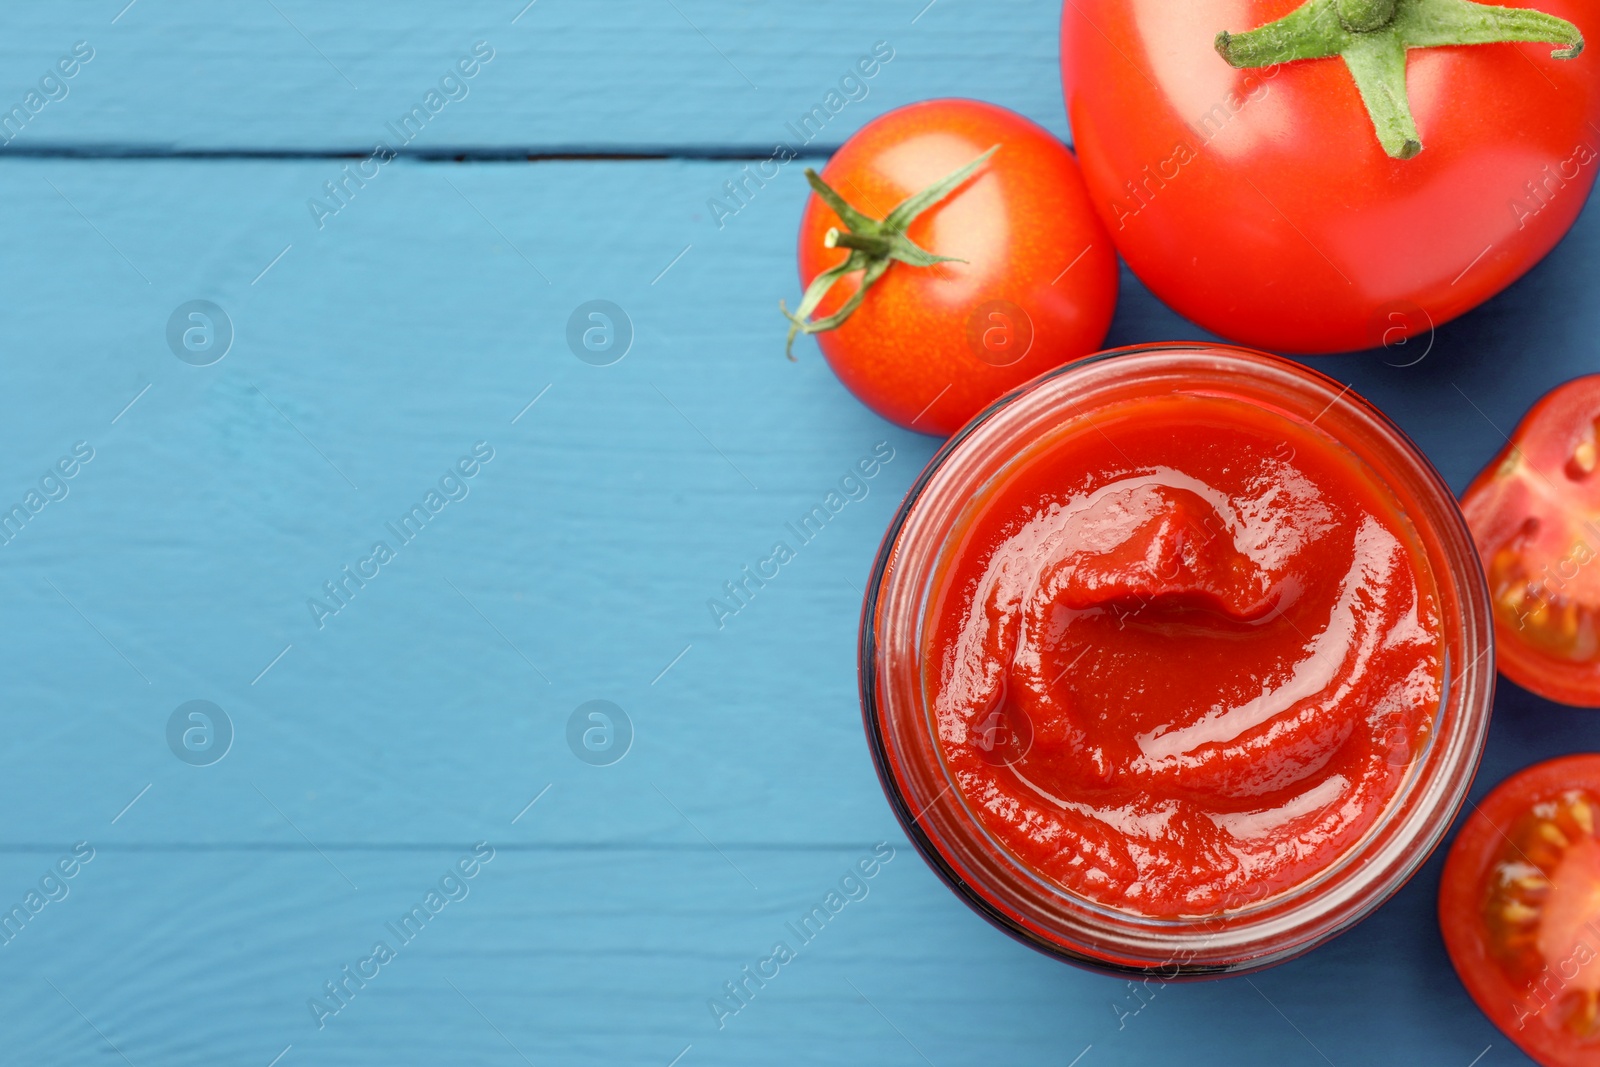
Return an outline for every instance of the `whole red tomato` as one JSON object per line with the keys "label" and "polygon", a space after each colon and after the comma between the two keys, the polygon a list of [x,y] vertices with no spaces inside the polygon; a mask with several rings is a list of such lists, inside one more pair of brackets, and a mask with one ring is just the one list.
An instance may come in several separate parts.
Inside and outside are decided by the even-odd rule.
{"label": "whole red tomato", "polygon": [[[916,266],[896,260],[871,284],[863,300],[842,324],[815,334],[828,363],[847,388],[875,412],[905,428],[947,436],[1004,393],[1050,368],[1097,350],[1111,322],[1118,282],[1115,249],[1093,209],[1071,152],[1045,129],[1001,107],[954,98],[919,103],[887,113],[865,126],[831,158],[820,178],[852,207],[874,220],[886,219],[897,205],[999,147],[969,178],[912,220],[903,235],[922,251],[954,260]],[[800,226],[798,264],[803,286],[846,260],[847,248],[830,246],[829,230],[847,228],[838,211],[813,194]],[[862,271],[843,274],[813,312],[820,319],[838,313],[861,287]]]}
{"label": "whole red tomato", "polygon": [[1466,818],[1445,862],[1438,900],[1439,921],[1450,960],[1477,1006],[1519,1047],[1545,1067],[1597,1067],[1600,1063],[1600,939],[1594,930],[1600,893],[1600,841],[1595,834],[1600,811],[1600,754],[1579,754],[1548,761],[1520,771],[1495,788]]}
{"label": "whole red tomato", "polygon": [[[1252,346],[1298,353],[1346,351],[1390,343],[1455,317],[1500,291],[1542,259],[1578,217],[1600,164],[1600,57],[1553,58],[1582,48],[1562,31],[1522,30],[1540,16],[1522,11],[1511,18],[1444,0],[1231,0],[1066,0],[1062,28],[1063,81],[1076,149],[1096,207],[1130,268],[1166,303],[1204,328]],[[1533,42],[1404,48],[1407,41],[1494,35],[1494,26],[1441,31],[1438,19],[1498,19]],[[1522,0],[1589,33],[1600,32],[1600,6],[1592,0]],[[1298,27],[1300,37],[1327,37],[1293,49],[1245,33],[1292,14],[1316,24]],[[1380,20],[1387,11],[1397,20],[1371,32],[1351,33],[1341,21],[1350,11]],[[1357,69],[1377,91],[1371,115],[1357,84]],[[1255,66],[1247,64],[1295,53],[1324,56]],[[1399,45],[1383,35],[1406,30]]]}
{"label": "whole red tomato", "polygon": [[1589,375],[1558,386],[1533,406],[1496,459],[1476,478],[1463,496],[1462,507],[1485,567],[1494,608],[1497,666],[1512,681],[1550,699],[1577,706],[1600,706],[1600,502],[1600,375]]}

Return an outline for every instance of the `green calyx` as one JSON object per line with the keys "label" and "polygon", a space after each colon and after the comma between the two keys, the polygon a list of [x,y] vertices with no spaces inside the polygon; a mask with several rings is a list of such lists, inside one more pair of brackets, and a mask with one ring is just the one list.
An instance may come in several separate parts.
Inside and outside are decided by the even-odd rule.
{"label": "green calyx", "polygon": [[[905,236],[905,231],[916,218],[946,198],[971,177],[999,148],[998,143],[973,161],[898,204],[880,221],[860,213],[822,180],[813,168],[805,171],[806,178],[819,197],[834,210],[847,229],[830,228],[825,237],[825,247],[849,249],[849,255],[841,263],[818,274],[808,286],[793,314],[782,300],[779,308],[790,323],[785,354],[793,361],[792,346],[797,333],[813,334],[838,327],[861,305],[870,287],[896,262],[923,269],[944,262],[966,262],[955,257],[935,255],[919,247]],[[837,312],[818,320],[810,317],[839,279],[855,271],[864,272],[857,290]]]}
{"label": "green calyx", "polygon": [[1537,10],[1494,6],[1463,0],[1310,0],[1283,18],[1242,34],[1219,33],[1215,40],[1216,49],[1233,68],[1254,68],[1307,59],[1341,56],[1352,74],[1383,149],[1394,159],[1412,159],[1423,148],[1411,113],[1406,86],[1406,54],[1408,49],[1510,42],[1542,42],[1560,46],[1551,51],[1553,59],[1574,59],[1585,48],[1582,33],[1570,22]]}

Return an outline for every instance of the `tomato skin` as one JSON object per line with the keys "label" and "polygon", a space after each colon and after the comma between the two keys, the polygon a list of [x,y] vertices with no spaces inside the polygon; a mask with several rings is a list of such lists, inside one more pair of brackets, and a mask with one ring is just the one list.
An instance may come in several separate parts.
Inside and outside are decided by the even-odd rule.
{"label": "tomato skin", "polygon": [[[1292,12],[1302,0],[1067,0],[1062,23],[1063,82],[1075,144],[1093,200],[1129,267],[1153,292],[1186,318],[1227,338],[1271,350],[1311,355],[1373,347],[1451,320],[1502,290],[1540,260],[1576,221],[1600,163],[1600,56],[1593,47],[1573,60],[1552,60],[1548,44],[1502,44],[1412,50],[1408,62],[1408,93],[1424,147],[1412,160],[1390,159],[1380,146],[1350,73],[1338,57],[1250,70],[1233,70],[1212,47],[1217,32],[1250,30]],[[1512,0],[1572,21],[1593,40],[1600,35],[1600,6],[1592,0]]]}
{"label": "tomato skin", "polygon": [[[1069,150],[1041,126],[1002,108],[977,101],[950,99],[917,103],[882,115],[859,131],[829,161],[821,177],[857,209],[880,220],[897,204],[999,144],[1001,149],[975,177],[911,223],[906,236],[927,251],[969,260],[920,269],[897,262],[872,286],[863,304],[839,328],[814,335],[831,367],[848,389],[879,415],[905,428],[947,436],[1007,391],[1060,364],[1096,351],[1109,328],[1119,285],[1114,245],[1092,209],[1077,163]],[[1022,309],[1031,323],[1031,346],[1021,358],[1002,367],[980,357],[968,332],[1008,327],[981,314],[985,304],[999,300]],[[837,215],[813,193],[806,206],[799,233],[799,271],[802,285],[846,257],[846,249],[826,249],[823,238],[830,227],[843,227]],[[822,303],[815,317],[831,315],[858,289],[860,273],[844,277]]]}
{"label": "tomato skin", "polygon": [[[1546,1067],[1600,1067],[1600,1044],[1581,1045],[1573,1038],[1535,1018],[1529,1022],[1525,1014],[1539,1005],[1509,980],[1490,952],[1483,910],[1488,874],[1515,821],[1537,802],[1551,799],[1574,786],[1600,793],[1600,754],[1579,754],[1554,759],[1522,770],[1497,786],[1466,818],[1446,858],[1438,900],[1439,923],[1448,955],[1469,995],[1489,1019],[1527,1054]],[[1557,965],[1550,969],[1560,978]]]}
{"label": "tomato skin", "polygon": [[[1505,447],[1473,481],[1462,498],[1462,506],[1490,582],[1495,618],[1497,667],[1512,681],[1546,698],[1574,706],[1600,707],[1600,645],[1592,641],[1592,620],[1600,616],[1600,471],[1593,470],[1596,426],[1600,419],[1600,375],[1590,375],[1565,383],[1544,396],[1528,411]],[[1567,604],[1573,605],[1573,640],[1568,646],[1552,648],[1538,639],[1544,617]],[[1512,566],[1532,579],[1530,584],[1501,579],[1508,556]],[[1588,447],[1589,473],[1576,466],[1575,456]]]}

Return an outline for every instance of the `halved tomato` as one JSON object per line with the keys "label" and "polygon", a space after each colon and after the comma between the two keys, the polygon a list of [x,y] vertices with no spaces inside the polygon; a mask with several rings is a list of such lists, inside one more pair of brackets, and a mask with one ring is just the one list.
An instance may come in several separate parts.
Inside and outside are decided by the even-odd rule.
{"label": "halved tomato", "polygon": [[1545,1067],[1595,1067],[1600,1064],[1600,837],[1600,754],[1580,754],[1548,761],[1521,771],[1498,786],[1466,820],[1447,857],[1439,898],[1439,919],[1447,951],[1460,978],[1477,1005],[1510,1039]]}
{"label": "halved tomato", "polygon": [[1590,375],[1557,387],[1532,407],[1495,461],[1473,481],[1461,503],[1484,564],[1494,608],[1498,668],[1514,682],[1552,700],[1579,706],[1600,706],[1600,506],[1600,446],[1596,439],[1600,418],[1600,375]]}

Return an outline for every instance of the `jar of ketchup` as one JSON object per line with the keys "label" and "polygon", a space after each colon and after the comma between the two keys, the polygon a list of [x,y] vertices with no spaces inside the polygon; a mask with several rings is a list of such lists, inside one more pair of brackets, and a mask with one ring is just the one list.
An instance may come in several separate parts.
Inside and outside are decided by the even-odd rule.
{"label": "jar of ketchup", "polygon": [[943,447],[914,484],[886,534],[865,600],[859,655],[864,723],[883,787],[910,840],[953,890],[992,923],[1038,949],[1099,970],[1177,978],[1250,971],[1294,957],[1357,922],[1397,890],[1442,838],[1466,795],[1486,734],[1495,674],[1488,600],[1478,555],[1449,488],[1403,432],[1347,387],[1288,360],[1222,345],[1159,345],[1103,353],[1036,379],[977,417]]}

